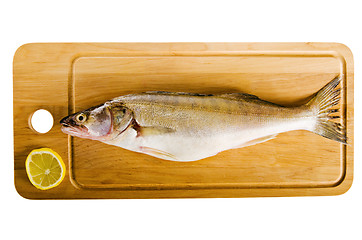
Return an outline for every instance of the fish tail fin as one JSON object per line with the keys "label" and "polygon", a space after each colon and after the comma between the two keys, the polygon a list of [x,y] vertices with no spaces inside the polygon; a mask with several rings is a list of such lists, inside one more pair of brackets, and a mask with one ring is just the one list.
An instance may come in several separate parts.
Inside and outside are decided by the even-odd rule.
{"label": "fish tail fin", "polygon": [[341,88],[337,88],[343,77],[343,74],[334,79],[317,92],[317,94],[306,104],[312,111],[316,113],[316,122],[315,126],[310,130],[317,134],[327,138],[341,143],[347,145],[347,140],[345,127],[340,123],[334,122],[331,120],[340,118],[340,115],[330,115],[334,113],[338,113],[339,109],[333,107],[337,105],[340,101]]}

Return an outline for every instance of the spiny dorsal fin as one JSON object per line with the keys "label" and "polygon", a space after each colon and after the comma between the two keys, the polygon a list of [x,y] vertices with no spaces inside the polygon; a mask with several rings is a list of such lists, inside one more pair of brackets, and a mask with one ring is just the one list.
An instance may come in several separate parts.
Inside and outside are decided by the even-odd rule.
{"label": "spiny dorsal fin", "polygon": [[218,97],[232,99],[238,100],[247,99],[252,99],[261,100],[256,96],[251,94],[243,93],[228,93],[224,94],[216,95]]}
{"label": "spiny dorsal fin", "polygon": [[153,94],[168,95],[172,95],[177,96],[181,95],[196,96],[215,96],[212,94],[203,94],[195,93],[179,92],[175,92],[159,91],[148,91],[143,93],[148,94]]}
{"label": "spiny dorsal fin", "polygon": [[152,94],[171,95],[179,95],[198,96],[213,96],[226,98],[235,99],[260,99],[256,96],[251,94],[243,93],[234,93],[216,94],[206,94],[194,93],[180,92],[176,92],[158,91],[147,91],[146,94]]}
{"label": "spiny dorsal fin", "polygon": [[215,97],[227,99],[236,100],[261,100],[261,99],[254,95],[245,93],[235,93],[215,94],[203,94],[195,93],[177,92],[157,91],[148,91],[144,93],[147,94],[151,94],[175,96],[189,96],[208,97]]}

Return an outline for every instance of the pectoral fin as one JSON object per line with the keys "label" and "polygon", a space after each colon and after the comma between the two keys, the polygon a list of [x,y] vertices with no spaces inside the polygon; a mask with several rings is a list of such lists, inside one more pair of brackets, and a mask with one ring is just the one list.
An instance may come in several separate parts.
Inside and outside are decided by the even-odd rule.
{"label": "pectoral fin", "polygon": [[134,130],[135,129],[137,132],[137,137],[143,136],[158,135],[175,132],[175,130],[170,128],[165,127],[153,126],[145,126],[147,127],[141,126],[139,125],[136,120],[133,120],[132,124],[131,124]]}
{"label": "pectoral fin", "polygon": [[242,144],[235,147],[233,149],[246,147],[249,146],[264,142],[268,141],[269,140],[273,139],[278,135],[276,134],[272,135],[271,135],[255,139]]}
{"label": "pectoral fin", "polygon": [[170,133],[176,131],[170,128],[160,127],[140,127],[139,131],[139,135],[142,136],[158,135]]}

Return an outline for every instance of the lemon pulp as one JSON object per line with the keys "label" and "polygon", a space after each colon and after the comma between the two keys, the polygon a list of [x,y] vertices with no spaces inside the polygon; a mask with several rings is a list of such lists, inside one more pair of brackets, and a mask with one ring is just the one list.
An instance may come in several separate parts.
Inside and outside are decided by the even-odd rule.
{"label": "lemon pulp", "polygon": [[46,190],[55,187],[59,185],[63,179],[65,175],[65,167],[64,163],[61,158],[56,152],[51,149],[47,148],[43,148],[39,149],[34,149],[28,156],[26,160],[26,171],[30,181],[37,188],[42,190]]}

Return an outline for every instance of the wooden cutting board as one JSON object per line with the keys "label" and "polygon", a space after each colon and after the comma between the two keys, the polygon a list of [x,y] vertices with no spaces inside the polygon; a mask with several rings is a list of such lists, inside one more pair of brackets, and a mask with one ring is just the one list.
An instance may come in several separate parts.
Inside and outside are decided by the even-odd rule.
{"label": "wooden cutting board", "polygon": [[[195,197],[237,197],[335,195],[345,193],[352,184],[353,166],[353,59],[351,51],[345,45],[334,43],[34,43],[21,46],[14,55],[14,152],[15,186],[21,196],[32,199],[103,198],[172,198]],[[306,131],[295,131],[279,134],[276,139],[249,147],[225,151],[215,156],[198,161],[185,163],[168,161],[90,140],[69,137],[60,131],[59,119],[69,114],[101,103],[117,96],[153,90],[176,91],[200,93],[219,93],[242,92],[253,94],[268,101],[289,106],[305,103],[308,98],[339,74],[344,74],[341,104],[337,105],[341,111],[341,122],[347,126],[347,135],[350,146],[345,146]],[[48,147],[60,154],[66,164],[66,176],[59,186],[45,191],[39,190],[30,184],[25,169],[25,159],[32,149]],[[51,130],[43,135],[35,132],[30,125],[30,117],[37,109],[46,109],[53,115],[54,124]]]}

